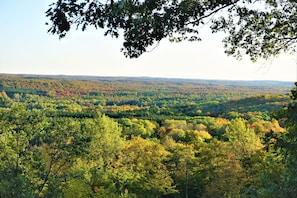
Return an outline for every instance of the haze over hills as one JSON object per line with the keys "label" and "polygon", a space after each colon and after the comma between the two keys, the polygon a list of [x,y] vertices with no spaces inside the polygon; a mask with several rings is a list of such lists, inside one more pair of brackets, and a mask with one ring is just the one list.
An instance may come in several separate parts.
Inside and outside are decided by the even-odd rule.
{"label": "haze over hills", "polygon": [[85,80],[98,80],[117,81],[121,81],[125,80],[126,81],[133,80],[140,81],[144,81],[177,82],[187,82],[203,84],[216,84],[220,83],[233,85],[236,84],[259,85],[263,85],[286,86],[292,86],[293,81],[289,81],[267,80],[230,80],[212,79],[178,78],[155,77],[145,76],[141,76],[137,77],[133,76],[100,76],[78,75],[53,75],[31,74],[14,74],[0,73],[1,77],[5,76],[16,77],[21,77],[27,79],[62,79]]}
{"label": "haze over hills", "polygon": [[113,93],[121,93],[126,94],[126,92],[132,93],[143,92],[143,91],[157,94],[165,91],[168,94],[172,93],[187,94],[235,94],[244,96],[245,95],[282,94],[288,95],[294,84],[293,82],[275,81],[255,81],[219,80],[192,79],[172,78],[135,77],[113,76],[91,76],[51,75],[16,74],[0,74],[0,91],[5,91],[12,96],[15,93],[26,93],[43,95],[62,96],[67,96],[84,95],[104,93],[108,94]]}

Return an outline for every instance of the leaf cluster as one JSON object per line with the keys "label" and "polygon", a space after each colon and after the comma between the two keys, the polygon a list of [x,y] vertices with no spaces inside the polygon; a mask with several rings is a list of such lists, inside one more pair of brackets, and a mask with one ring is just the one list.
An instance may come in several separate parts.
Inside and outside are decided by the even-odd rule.
{"label": "leaf cluster", "polygon": [[229,6],[236,3],[238,1],[223,1],[177,0],[120,0],[116,1],[112,0],[103,2],[98,0],[94,1],[87,0],[83,1],[75,0],[60,0],[55,3],[51,4],[49,9],[46,11],[46,15],[52,23],[48,31],[53,34],[58,34],[60,38],[63,38],[73,25],[84,30],[89,26],[93,26],[97,29],[104,29],[104,35],[109,35],[118,38],[122,29],[124,40],[122,51],[126,57],[135,58],[139,57],[142,53],[146,52],[148,47],[160,41],[164,38],[169,37],[171,41],[177,41],[187,40],[191,41],[200,40],[199,36],[198,27],[206,22],[208,17]]}
{"label": "leaf cluster", "polygon": [[277,55],[283,52],[293,51],[296,43],[297,37],[296,33],[297,9],[296,1],[288,0],[230,0],[226,1],[216,0],[207,1],[201,0],[110,0],[106,1],[94,0],[58,0],[45,12],[50,22],[48,32],[59,35],[60,39],[65,36],[72,26],[79,28],[83,31],[89,26],[104,30],[104,36],[109,35],[118,38],[122,32],[124,40],[122,50],[126,57],[136,58],[148,50],[150,46],[157,44],[164,38],[169,38],[170,41],[179,42],[184,40],[193,41],[200,41],[199,28],[210,22],[210,27],[213,33],[222,31],[226,33],[224,41],[227,55],[233,55],[238,58],[245,54],[249,55],[254,62],[260,57],[266,58]]}

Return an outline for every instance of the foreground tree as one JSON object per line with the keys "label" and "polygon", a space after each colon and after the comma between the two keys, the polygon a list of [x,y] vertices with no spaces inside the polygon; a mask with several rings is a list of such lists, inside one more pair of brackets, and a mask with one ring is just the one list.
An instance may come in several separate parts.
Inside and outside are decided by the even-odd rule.
{"label": "foreground tree", "polygon": [[32,197],[34,194],[36,189],[35,184],[32,180],[33,175],[27,174],[34,172],[35,166],[34,168],[35,163],[34,159],[38,154],[34,153],[34,149],[31,144],[39,133],[40,134],[43,130],[42,124],[45,116],[39,111],[31,110],[33,111],[27,110],[23,104],[14,103],[11,109],[5,109],[0,111],[0,179],[0,197]]}
{"label": "foreground tree", "polygon": [[253,61],[260,57],[267,58],[272,55],[276,55],[285,51],[292,51],[297,40],[296,21],[297,2],[292,0],[232,0],[224,1],[220,0],[216,1],[192,0],[109,0],[105,1],[95,0],[91,1],[87,0],[56,0],[47,11],[46,14],[50,21],[50,27],[48,31],[53,34],[58,34],[60,38],[64,37],[69,30],[74,26],[80,28],[84,31],[88,26],[93,26],[98,29],[105,29],[104,35],[110,35],[117,38],[123,31],[124,42],[122,50],[127,57],[135,58],[147,51],[147,48],[159,42],[164,38],[168,38],[172,41],[177,41],[187,40],[192,41],[201,40],[198,29],[206,23],[211,22],[210,26],[213,32],[223,31],[227,34],[224,40],[227,54],[239,57],[243,54],[248,54]]}
{"label": "foreground tree", "polygon": [[257,184],[251,187],[255,189],[260,197],[295,197],[297,190],[296,184],[297,176],[297,165],[296,161],[297,157],[296,151],[297,147],[297,140],[296,136],[297,126],[297,104],[296,106],[297,98],[297,83],[295,83],[295,86],[292,90],[290,95],[291,99],[290,103],[274,115],[281,120],[285,120],[286,132],[281,133],[272,131],[272,132],[266,134],[265,139],[266,149],[269,151],[266,155],[266,159],[264,163],[262,163],[262,173],[260,179]]}
{"label": "foreground tree", "polygon": [[281,180],[279,181],[279,185],[274,188],[271,194],[278,192],[282,194],[283,196],[288,197],[295,197],[297,190],[296,182],[297,178],[297,161],[296,163],[297,156],[296,152],[297,148],[297,135],[296,137],[297,127],[297,84],[296,82],[294,87],[291,92],[291,101],[286,108],[280,111],[280,116],[285,117],[286,121],[285,123],[287,132],[283,134],[281,138],[278,140],[277,144],[281,151],[279,155],[282,157],[284,165],[284,169]]}
{"label": "foreground tree", "polygon": [[172,179],[170,176],[169,171],[165,165],[165,163],[170,154],[162,145],[142,138],[138,136],[131,139],[128,143],[124,145],[122,151],[114,163],[115,168],[115,179],[120,192],[123,194],[125,191],[128,192],[135,197],[159,197],[163,195],[171,194],[176,192],[174,184]]}

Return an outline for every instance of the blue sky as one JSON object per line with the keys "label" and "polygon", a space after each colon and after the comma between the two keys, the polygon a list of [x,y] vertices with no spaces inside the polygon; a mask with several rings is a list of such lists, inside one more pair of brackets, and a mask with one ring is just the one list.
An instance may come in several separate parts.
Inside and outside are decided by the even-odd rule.
{"label": "blue sky", "polygon": [[266,61],[260,60],[256,63],[252,63],[247,56],[243,60],[239,61],[232,57],[228,57],[223,53],[222,34],[211,34],[207,28],[201,30],[203,42],[193,42],[171,43],[165,39],[160,43],[158,47],[136,59],[126,59],[120,51],[122,44],[122,39],[113,39],[103,36],[103,31],[90,28],[84,32],[74,29],[64,38],[59,41],[58,36],[48,34],[47,31],[45,12],[52,1],[40,0],[10,0],[0,2],[0,73],[35,74],[56,74],[79,75],[114,76],[140,76],[163,77],[184,78],[207,79],[253,80],[273,80],[296,81],[297,75],[296,66],[297,56],[285,54],[277,58]]}

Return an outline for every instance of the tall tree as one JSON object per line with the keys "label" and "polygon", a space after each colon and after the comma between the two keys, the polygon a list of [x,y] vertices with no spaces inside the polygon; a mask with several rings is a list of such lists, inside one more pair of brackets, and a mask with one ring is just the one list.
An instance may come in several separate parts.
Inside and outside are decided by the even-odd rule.
{"label": "tall tree", "polygon": [[11,109],[5,109],[0,111],[0,179],[0,197],[32,197],[35,192],[35,185],[32,180],[32,175],[28,173],[34,172],[34,163],[35,165],[34,156],[34,149],[31,144],[37,135],[44,130],[42,124],[45,116],[40,111],[30,110],[26,110],[25,105],[18,103],[13,103]]}
{"label": "tall tree", "polygon": [[297,148],[297,94],[297,81],[294,87],[291,92],[291,100],[287,107],[280,112],[280,116],[286,119],[285,125],[287,130],[287,132],[283,134],[283,136],[278,140],[277,144],[281,151],[280,155],[284,160],[284,165],[285,167],[282,175],[282,179],[279,181],[279,185],[274,188],[272,193],[279,192],[286,197],[294,197],[297,192],[296,182],[297,178],[297,156],[296,152]]}
{"label": "tall tree", "polygon": [[260,138],[255,134],[254,130],[246,127],[246,123],[244,119],[240,118],[236,118],[238,119],[231,120],[231,122],[226,128],[226,132],[225,136],[229,141],[234,152],[237,155],[241,158],[246,157],[252,152],[260,149],[263,147],[261,143]]}
{"label": "tall tree", "polygon": [[121,137],[121,129],[116,122],[106,116],[100,115],[96,118],[82,120],[80,129],[71,140],[72,144],[78,147],[71,149],[76,152],[71,155],[75,157],[69,169],[68,179],[63,183],[62,194],[66,197],[115,197],[117,192],[113,178],[113,174],[115,171],[113,166],[113,162],[118,154],[119,150],[123,144],[123,140]]}
{"label": "tall tree", "polygon": [[128,143],[123,146],[122,151],[115,162],[116,172],[117,181],[121,191],[125,191],[126,190],[137,197],[159,197],[163,195],[170,194],[176,192],[174,184],[172,179],[166,166],[165,167],[165,162],[169,156],[170,153],[161,145],[157,143],[151,141],[138,136],[131,139]]}
{"label": "tall tree", "polygon": [[297,2],[292,0],[229,0],[225,1],[221,0],[215,1],[193,0],[111,0],[103,1],[97,0],[93,1],[85,0],[56,0],[47,11],[46,15],[49,19],[50,23],[49,32],[53,34],[58,34],[60,38],[64,37],[73,25],[84,30],[89,26],[93,26],[98,29],[105,29],[104,35],[110,35],[117,38],[123,31],[124,41],[122,50],[127,57],[137,57],[146,52],[148,47],[157,43],[164,38],[168,38],[172,41],[180,41],[185,40],[194,41],[201,40],[199,33],[199,28],[210,22],[210,26],[213,32],[223,31],[227,34],[224,40],[227,54],[231,54],[239,57],[243,54],[248,54],[253,61],[260,57],[266,58],[272,55],[276,55],[284,51],[293,50],[297,40],[296,21]]}
{"label": "tall tree", "polygon": [[201,190],[201,186],[198,185],[202,182],[197,180],[201,179],[199,178],[193,182],[193,178],[197,179],[197,175],[194,175],[193,172],[194,167],[197,168],[197,164],[195,164],[195,151],[193,145],[186,145],[182,143],[178,143],[173,140],[169,135],[163,141],[163,145],[171,154],[169,160],[165,163],[170,172],[176,186],[178,193],[176,193],[171,197],[193,197],[194,192]]}

